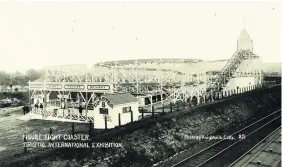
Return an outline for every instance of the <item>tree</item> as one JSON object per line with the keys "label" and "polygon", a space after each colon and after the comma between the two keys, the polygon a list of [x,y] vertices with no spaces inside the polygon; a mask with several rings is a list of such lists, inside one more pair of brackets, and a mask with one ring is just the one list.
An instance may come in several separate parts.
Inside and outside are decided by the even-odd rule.
{"label": "tree", "polygon": [[4,71],[0,71],[0,85],[10,86],[8,87],[12,88],[13,85],[27,85],[27,84],[29,80],[32,81],[39,79],[42,76],[43,72],[38,70],[30,69],[31,70],[27,70],[25,75],[17,71],[13,73],[8,73]]}
{"label": "tree", "polygon": [[26,71],[26,76],[28,80],[33,81],[38,79],[42,76],[42,72],[34,69],[30,69]]}
{"label": "tree", "polygon": [[11,84],[14,85],[21,85],[25,84],[25,78],[24,74],[21,73],[17,71],[14,73],[12,73],[11,80]]}
{"label": "tree", "polygon": [[10,76],[9,74],[3,71],[0,71],[0,85],[8,85],[9,84]]}

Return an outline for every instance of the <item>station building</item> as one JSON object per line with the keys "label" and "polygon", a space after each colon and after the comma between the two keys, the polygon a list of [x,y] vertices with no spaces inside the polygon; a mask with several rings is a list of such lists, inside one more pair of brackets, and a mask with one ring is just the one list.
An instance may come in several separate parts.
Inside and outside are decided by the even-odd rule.
{"label": "station building", "polygon": [[94,124],[95,128],[100,129],[104,129],[105,127],[105,116],[107,120],[107,128],[114,128],[115,126],[119,126],[119,116],[121,125],[127,124],[127,123],[131,122],[131,110],[132,112],[133,121],[137,121],[139,116],[139,111],[138,109],[139,105],[139,100],[129,93],[114,93],[112,94],[104,94],[99,97],[94,103],[93,106],[93,110],[89,109],[88,110],[88,116],[93,117],[94,117]]}

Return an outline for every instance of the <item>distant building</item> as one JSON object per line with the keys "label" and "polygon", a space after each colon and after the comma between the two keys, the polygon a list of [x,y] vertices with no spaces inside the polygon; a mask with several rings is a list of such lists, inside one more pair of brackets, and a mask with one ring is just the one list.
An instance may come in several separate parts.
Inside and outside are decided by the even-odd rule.
{"label": "distant building", "polygon": [[11,93],[16,92],[28,92],[29,88],[28,86],[20,85],[13,85],[12,87],[4,85],[0,85],[0,92],[13,92]]}

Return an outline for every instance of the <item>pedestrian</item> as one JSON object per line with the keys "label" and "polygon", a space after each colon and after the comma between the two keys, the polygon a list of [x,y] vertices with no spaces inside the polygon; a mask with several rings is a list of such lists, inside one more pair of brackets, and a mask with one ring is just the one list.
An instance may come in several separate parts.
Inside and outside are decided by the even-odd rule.
{"label": "pedestrian", "polygon": [[79,112],[82,117],[82,113],[83,109],[81,105],[80,105],[78,109],[79,109]]}
{"label": "pedestrian", "polygon": [[40,107],[38,105],[38,101],[35,105],[35,110],[38,111],[38,107]]}
{"label": "pedestrian", "polygon": [[23,108],[22,106],[23,114],[24,116],[26,113],[26,106],[24,106]]}
{"label": "pedestrian", "polygon": [[40,106],[39,106],[41,110],[42,112],[43,110],[43,105],[44,104],[40,103]]}
{"label": "pedestrian", "polygon": [[29,111],[29,106],[25,106],[25,112],[26,114],[29,113],[30,109]]}

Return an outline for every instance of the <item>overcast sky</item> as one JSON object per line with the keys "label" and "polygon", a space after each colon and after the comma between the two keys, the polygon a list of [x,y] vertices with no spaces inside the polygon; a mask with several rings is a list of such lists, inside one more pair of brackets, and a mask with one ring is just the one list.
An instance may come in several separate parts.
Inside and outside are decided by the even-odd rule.
{"label": "overcast sky", "polygon": [[188,58],[208,60],[229,59],[236,50],[236,43],[241,31],[244,27],[244,15],[245,19],[245,26],[254,43],[254,51],[263,61],[270,62],[281,61],[281,40],[282,36],[281,13],[281,4],[272,2],[240,3],[193,3],[189,2],[167,3],[150,3],[146,2],[138,3],[97,3],[55,3],[32,2],[27,3],[6,1],[0,0],[0,70],[10,71],[23,70],[30,68],[42,68],[47,65],[93,63],[101,61],[152,58]]}

